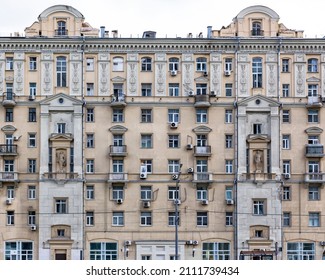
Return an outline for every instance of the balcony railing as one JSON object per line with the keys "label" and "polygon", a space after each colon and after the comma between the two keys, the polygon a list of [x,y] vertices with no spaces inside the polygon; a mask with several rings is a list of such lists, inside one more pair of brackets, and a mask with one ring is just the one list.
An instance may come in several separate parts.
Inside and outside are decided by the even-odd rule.
{"label": "balcony railing", "polygon": [[211,146],[209,145],[205,146],[195,146],[194,149],[194,155],[197,156],[210,156],[211,154]]}
{"label": "balcony railing", "polygon": [[112,156],[126,156],[127,154],[127,146],[125,145],[117,146],[111,145],[110,148],[109,155]]}
{"label": "balcony railing", "polygon": [[17,155],[17,145],[10,145],[4,144],[0,144],[0,155]]}
{"label": "balcony railing", "polygon": [[320,107],[322,106],[321,97],[317,95],[318,96],[307,96],[307,107]]}
{"label": "balcony railing", "polygon": [[199,173],[194,173],[194,181],[199,182],[205,183],[207,182],[211,182],[212,180],[212,174],[207,172],[197,172]]}
{"label": "balcony railing", "polygon": [[63,172],[64,173],[58,172],[47,172],[49,173],[44,173],[43,176],[44,179],[55,180],[77,180],[79,177],[78,173],[68,172],[67,173]]}
{"label": "balcony railing", "polygon": [[306,145],[306,157],[322,157],[324,156],[324,152],[323,145],[319,144],[308,144],[310,145]]}
{"label": "balcony railing", "polygon": [[108,179],[108,181],[115,182],[123,182],[127,181],[128,176],[127,175],[129,174],[125,173],[109,173],[108,176],[109,174]]}
{"label": "balcony railing", "polygon": [[207,107],[211,105],[210,103],[210,99],[209,95],[196,95],[195,98],[195,102],[194,106],[197,107]]}
{"label": "balcony railing", "polygon": [[5,182],[13,182],[18,181],[18,172],[0,172],[0,181]]}
{"label": "balcony railing", "polygon": [[324,173],[318,172],[320,173],[306,173],[305,176],[305,180],[308,184],[308,182],[315,183],[324,183]]}
{"label": "balcony railing", "polygon": [[125,95],[126,94],[113,94],[111,100],[111,106],[126,106]]}
{"label": "balcony railing", "polygon": [[11,107],[16,105],[15,96],[16,95],[12,92],[4,92],[2,98],[2,105],[6,107],[7,105],[7,107]]}

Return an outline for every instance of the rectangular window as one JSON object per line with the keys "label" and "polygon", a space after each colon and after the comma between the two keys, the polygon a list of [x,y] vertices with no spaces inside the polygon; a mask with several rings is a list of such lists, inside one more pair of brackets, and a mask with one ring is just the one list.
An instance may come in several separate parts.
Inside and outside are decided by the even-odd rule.
{"label": "rectangular window", "polygon": [[123,109],[113,109],[113,122],[123,122],[124,120],[124,113]]}
{"label": "rectangular window", "polygon": [[57,57],[56,66],[57,88],[58,87],[66,87],[67,85],[67,66],[66,57],[60,56],[61,57]]}
{"label": "rectangular window", "polygon": [[225,69],[223,70],[228,71],[232,71],[232,58],[225,58]]}
{"label": "rectangular window", "polygon": [[113,200],[123,200],[124,198],[124,190],[123,186],[113,186],[112,191],[112,196]]}
{"label": "rectangular window", "polygon": [[227,174],[232,173],[233,173],[233,160],[225,160],[225,171]]}
{"label": "rectangular window", "polygon": [[282,122],[285,123],[290,123],[290,110],[283,110],[282,113]]}
{"label": "rectangular window", "polygon": [[311,123],[318,123],[319,121],[319,110],[315,109],[308,109],[308,122]]}
{"label": "rectangular window", "polygon": [[283,174],[289,174],[290,176],[291,170],[291,164],[290,160],[283,160]]}
{"label": "rectangular window", "polygon": [[179,173],[180,167],[180,161],[178,160],[168,160],[168,172],[172,174],[174,174]]}
{"label": "rectangular window", "polygon": [[262,134],[262,124],[260,123],[254,123],[253,126],[253,134]]}
{"label": "rectangular window", "polygon": [[142,135],[141,136],[141,148],[143,148],[148,149],[153,147],[152,139],[152,135],[150,134],[144,134]]}
{"label": "rectangular window", "polygon": [[147,83],[143,83],[142,85],[141,83],[141,95],[144,96],[152,96],[152,85]]}
{"label": "rectangular window", "polygon": [[200,83],[196,84],[196,95],[207,95],[207,84],[203,83]]}
{"label": "rectangular window", "polygon": [[90,57],[86,58],[86,71],[94,71],[94,58],[88,58]]}
{"label": "rectangular window", "polygon": [[29,108],[28,117],[28,122],[36,122],[36,108]]}
{"label": "rectangular window", "polygon": [[227,226],[233,226],[233,212],[226,212],[225,215],[225,221],[226,219],[225,224]]}
{"label": "rectangular window", "polygon": [[28,173],[36,173],[36,159],[28,159]]}
{"label": "rectangular window", "polygon": [[253,214],[256,215],[266,215],[266,204],[265,206],[266,201],[264,200],[253,200]]}
{"label": "rectangular window", "polygon": [[35,148],[36,146],[36,134],[34,133],[29,133],[28,136],[28,147],[31,148]]}
{"label": "rectangular window", "polygon": [[94,134],[87,134],[86,137],[87,143],[86,141],[87,148],[94,148]]}
{"label": "rectangular window", "polygon": [[200,57],[196,59],[196,71],[200,72],[204,72],[207,71],[207,59],[203,57]]}
{"label": "rectangular window", "polygon": [[290,135],[282,135],[282,148],[285,149],[290,149]]}
{"label": "rectangular window", "polygon": [[229,148],[233,148],[233,135],[225,135],[225,147],[229,149]]}
{"label": "rectangular window", "polygon": [[7,199],[14,199],[15,195],[14,186],[7,186]]}
{"label": "rectangular window", "polygon": [[94,109],[92,108],[87,108],[86,111],[86,122],[94,122]]}
{"label": "rectangular window", "polygon": [[36,186],[28,186],[28,193],[27,195],[28,199],[36,199]]}
{"label": "rectangular window", "polygon": [[86,199],[91,200],[93,200],[95,197],[94,186],[90,185],[92,186],[89,185],[87,186],[86,187]]}
{"label": "rectangular window", "polygon": [[290,227],[291,225],[291,213],[289,212],[284,212],[283,215],[283,226],[286,227]]}
{"label": "rectangular window", "polygon": [[308,97],[318,97],[318,85],[316,84],[308,84]]}
{"label": "rectangular window", "polygon": [[92,159],[87,159],[86,162],[86,173],[94,173],[94,160]]}
{"label": "rectangular window", "polygon": [[284,186],[282,189],[282,200],[290,200],[291,198],[291,188],[288,186]]}
{"label": "rectangular window", "polygon": [[202,248],[202,259],[205,260],[230,260],[230,243],[224,243],[211,242],[207,243],[203,243]]}
{"label": "rectangular window", "polygon": [[86,86],[86,95],[89,96],[94,96],[94,83],[87,83]]}
{"label": "rectangular window", "polygon": [[66,123],[57,123],[57,133],[62,134],[66,133]]}
{"label": "rectangular window", "polygon": [[7,211],[7,225],[14,225],[15,223],[15,216],[14,211]]}
{"label": "rectangular window", "polygon": [[28,211],[28,219],[27,221],[28,225],[36,225],[36,212],[34,211]]}
{"label": "rectangular window", "polygon": [[169,96],[173,96],[174,97],[179,96],[179,84],[177,83],[170,83],[169,86]]}
{"label": "rectangular window", "polygon": [[8,122],[13,122],[14,118],[13,113],[13,108],[6,108],[5,111],[5,121]]}
{"label": "rectangular window", "polygon": [[90,245],[90,260],[117,260],[118,255],[117,244],[118,243],[112,242],[91,242]]}
{"label": "rectangular window", "polygon": [[180,199],[180,192],[179,188],[174,187],[170,186],[168,188],[168,200],[173,200]]}
{"label": "rectangular window", "polygon": [[179,148],[180,141],[179,139],[179,135],[168,135],[168,147],[171,148]]}
{"label": "rectangular window", "polygon": [[152,173],[153,167],[152,160],[150,159],[144,159],[146,160],[141,160],[141,166],[142,164],[145,168],[147,172],[148,173]]}
{"label": "rectangular window", "polygon": [[197,186],[196,191],[196,199],[200,201],[205,200],[209,199],[208,198],[208,190],[207,186]]}
{"label": "rectangular window", "polygon": [[141,122],[144,123],[151,123],[152,121],[152,109],[141,109]]}
{"label": "rectangular window", "polygon": [[37,91],[37,86],[35,82],[30,82],[29,85],[29,94],[30,98],[35,98]]}
{"label": "rectangular window", "polygon": [[168,225],[171,226],[175,226],[177,221],[177,225],[180,225],[180,215],[179,211],[177,216],[176,213],[177,212],[168,212]]}
{"label": "rectangular window", "polygon": [[55,213],[61,214],[65,214],[68,213],[67,204],[67,199],[55,199]]}
{"label": "rectangular window", "polygon": [[6,70],[12,70],[14,69],[13,65],[14,63],[13,64],[13,60],[14,62],[13,57],[6,57]]}
{"label": "rectangular window", "polygon": [[311,242],[304,242],[306,243],[300,242],[288,242],[287,245],[287,259],[290,260],[314,260],[315,258],[315,243]]}
{"label": "rectangular window", "polygon": [[233,87],[232,83],[226,83],[225,86],[225,96],[228,97],[232,97],[233,93]]}
{"label": "rectangular window", "polygon": [[151,226],[152,224],[152,213],[150,212],[141,212],[140,217],[140,225],[143,226]]}
{"label": "rectangular window", "polygon": [[14,160],[5,159],[4,162],[4,171],[7,172],[14,172]]}
{"label": "rectangular window", "polygon": [[290,85],[288,84],[282,84],[282,97],[290,97]]}
{"label": "rectangular window", "polygon": [[226,109],[225,112],[225,123],[232,123],[233,121],[233,111],[228,109]]}
{"label": "rectangular window", "polygon": [[94,224],[94,212],[92,211],[86,211],[86,226],[93,226]]}
{"label": "rectangular window", "polygon": [[123,226],[124,224],[124,213],[122,212],[113,212],[112,217],[112,225],[115,226]]}
{"label": "rectangular window", "polygon": [[207,109],[196,109],[196,122],[199,123],[207,123],[207,119],[208,111]]}
{"label": "rectangular window", "polygon": [[232,200],[233,198],[233,187],[231,186],[226,186],[225,195],[225,199],[229,200],[227,199]]}
{"label": "rectangular window", "polygon": [[5,242],[5,250],[4,248],[5,256],[4,260],[33,260],[33,242],[12,241],[10,242]]}
{"label": "rectangular window", "polygon": [[179,109],[168,109],[168,122],[171,123],[175,122],[178,123],[179,121]]}
{"label": "rectangular window", "polygon": [[150,200],[148,201],[152,200],[152,187],[150,186],[141,186],[140,194],[141,200]]}
{"label": "rectangular window", "polygon": [[309,215],[309,226],[312,227],[319,227],[320,225],[320,213],[316,212],[310,212]]}
{"label": "rectangular window", "polygon": [[286,72],[285,73],[289,72],[289,59],[282,59],[282,72]]}
{"label": "rectangular window", "polygon": [[37,70],[37,58],[35,57],[29,57],[29,70]]}
{"label": "rectangular window", "polygon": [[308,199],[311,201],[316,201],[320,200],[320,191],[319,186],[317,186],[309,185],[308,190]]}
{"label": "rectangular window", "polygon": [[253,88],[262,88],[262,59],[260,58],[253,58],[252,65],[252,76],[253,80],[252,82]]}
{"label": "rectangular window", "polygon": [[197,226],[208,226],[208,213],[206,212],[197,212]]}

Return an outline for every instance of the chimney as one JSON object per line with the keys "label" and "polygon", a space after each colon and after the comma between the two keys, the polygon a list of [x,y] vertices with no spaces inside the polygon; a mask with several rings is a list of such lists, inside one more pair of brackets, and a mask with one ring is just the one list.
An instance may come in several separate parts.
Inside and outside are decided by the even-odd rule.
{"label": "chimney", "polygon": [[212,26],[207,26],[207,38],[211,38],[212,36]]}
{"label": "chimney", "polygon": [[100,29],[100,38],[104,38],[105,34],[105,26],[101,26]]}

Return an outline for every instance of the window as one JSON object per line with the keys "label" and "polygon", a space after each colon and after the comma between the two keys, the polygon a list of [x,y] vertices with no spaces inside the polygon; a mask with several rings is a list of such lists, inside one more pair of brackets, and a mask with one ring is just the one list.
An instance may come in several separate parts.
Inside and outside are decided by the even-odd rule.
{"label": "window", "polygon": [[196,84],[196,95],[207,95],[207,84],[203,83],[200,83]]}
{"label": "window", "polygon": [[28,117],[28,121],[31,122],[36,122],[36,108],[29,108]]}
{"label": "window", "polygon": [[29,133],[28,136],[28,147],[31,148],[35,148],[36,146],[36,134],[34,133]]}
{"label": "window", "polygon": [[147,96],[152,96],[152,85],[148,83],[145,83],[141,84],[141,92],[142,96],[146,97],[145,96],[149,97]]}
{"label": "window", "polygon": [[94,134],[87,134],[86,137],[87,138],[86,141],[87,148],[94,148]]}
{"label": "window", "polygon": [[233,173],[233,160],[226,160],[225,163],[225,171],[227,174],[232,173]]}
{"label": "window", "polygon": [[113,186],[112,191],[112,196],[113,200],[125,199],[124,198],[124,190],[123,186]]}
{"label": "window", "polygon": [[148,201],[152,200],[152,187],[150,186],[141,186],[140,194],[141,200],[150,200]]}
{"label": "window", "polygon": [[28,225],[35,225],[36,223],[36,212],[34,211],[28,211],[28,219],[27,221]]}
{"label": "window", "polygon": [[124,120],[124,113],[123,109],[113,109],[113,122],[123,122]]}
{"label": "window", "polygon": [[15,195],[14,186],[7,186],[7,199],[14,199]]}
{"label": "window", "polygon": [[55,199],[55,213],[62,214],[64,214],[68,213],[67,210],[67,199]]}
{"label": "window", "polygon": [[86,86],[86,92],[87,96],[94,96],[94,83],[87,83]]}
{"label": "window", "polygon": [[29,70],[37,70],[37,58],[35,57],[29,57]]}
{"label": "window", "polygon": [[207,140],[207,135],[205,134],[198,134],[197,136],[196,143],[197,147],[206,147],[208,143]]}
{"label": "window", "polygon": [[253,214],[256,215],[266,215],[265,202],[267,201],[263,200],[253,200]]}
{"label": "window", "polygon": [[13,83],[6,83],[6,93],[4,95],[7,101],[8,100],[14,100],[13,85]]}
{"label": "window", "polygon": [[204,173],[208,172],[208,164],[207,160],[197,160],[196,163],[196,169],[197,173]]}
{"label": "window", "polygon": [[152,224],[152,213],[150,212],[141,212],[140,217],[140,225],[143,226],[151,226]]}
{"label": "window", "polygon": [[319,136],[317,135],[309,135],[308,138],[308,144],[311,145],[315,145],[319,144]]}
{"label": "window", "polygon": [[312,227],[319,227],[320,225],[320,213],[316,212],[310,212],[309,215],[309,226]]}
{"label": "window", "polygon": [[68,34],[66,28],[66,22],[64,21],[58,21],[57,23],[57,27],[58,29],[56,31],[56,35],[60,36],[64,36]]}
{"label": "window", "polygon": [[5,121],[8,122],[13,122],[14,118],[13,113],[13,108],[6,108],[5,111]]}
{"label": "window", "polygon": [[169,96],[175,96],[173,97],[179,96],[179,84],[177,83],[170,83],[169,86]]}
{"label": "window", "polygon": [[141,59],[141,71],[152,71],[152,59],[148,57],[145,57]]}
{"label": "window", "polygon": [[92,159],[87,159],[86,162],[86,173],[94,173],[94,160]]}
{"label": "window", "polygon": [[318,60],[314,58],[310,58],[312,59],[308,59],[308,70],[306,71],[311,72],[318,72]]}
{"label": "window", "polygon": [[225,147],[228,148],[233,148],[233,135],[225,135]]}
{"label": "window", "polygon": [[290,85],[288,84],[282,84],[282,97],[290,97]]}
{"label": "window", "polygon": [[92,108],[87,108],[86,111],[86,122],[94,122],[94,109]]}
{"label": "window", "polygon": [[178,71],[179,69],[179,59],[174,57],[173,57],[169,59],[169,71]]}
{"label": "window", "polygon": [[144,160],[141,160],[141,165],[145,166],[145,167],[147,171],[147,173],[152,173],[152,167],[153,169],[152,164],[152,160],[148,159]]}
{"label": "window", "polygon": [[202,259],[205,260],[230,260],[230,243],[220,243],[214,242],[208,243],[204,242],[202,246]]}
{"label": "window", "polygon": [[7,172],[14,172],[14,160],[5,159],[4,162],[4,171]]}
{"label": "window", "polygon": [[152,121],[152,109],[141,109],[141,122],[146,123],[151,123]]}
{"label": "window", "polygon": [[28,193],[27,195],[28,199],[36,199],[36,187],[34,186],[28,186]]}
{"label": "window", "polygon": [[57,133],[62,134],[66,133],[66,124],[64,123],[57,123]]}
{"label": "window", "polygon": [[113,60],[113,69],[111,70],[116,71],[123,71],[123,68],[124,62],[122,57],[114,57]]}
{"label": "window", "polygon": [[289,212],[284,212],[283,215],[283,226],[286,227],[290,227],[291,225],[291,213]]}
{"label": "window", "polygon": [[13,241],[6,241],[5,244],[5,260],[33,260],[33,242]]}
{"label": "window", "polygon": [[282,200],[290,200],[291,198],[291,188],[288,186],[284,186],[282,189]]}
{"label": "window", "polygon": [[13,61],[13,57],[6,57],[6,70],[12,70],[14,69],[13,64],[14,64]]}
{"label": "window", "polygon": [[91,200],[93,200],[95,197],[94,186],[90,185],[86,186],[86,199]]}
{"label": "window", "polygon": [[320,191],[319,186],[309,185],[308,190],[308,199],[312,201],[315,200],[313,201],[317,200],[316,201],[320,200]]}
{"label": "window", "polygon": [[290,110],[283,110],[282,115],[282,122],[285,123],[290,123]]}
{"label": "window", "polygon": [[318,85],[316,84],[308,84],[308,97],[318,97]]}
{"label": "window", "polygon": [[287,245],[287,259],[290,260],[314,260],[315,258],[315,243],[309,242],[304,242],[306,243],[300,242],[288,242]]}
{"label": "window", "polygon": [[207,59],[203,57],[200,57],[196,59],[196,71],[200,71],[203,72],[207,71]]}
{"label": "window", "polygon": [[15,223],[15,218],[14,220],[15,216],[14,211],[7,211],[7,225],[14,225]]}
{"label": "window", "polygon": [[180,143],[179,139],[179,135],[168,135],[168,147],[171,148],[179,148],[179,143]]}
{"label": "window", "polygon": [[124,161],[122,160],[113,160],[113,173],[123,173],[124,171],[123,172],[124,168]]}
{"label": "window", "polygon": [[124,141],[123,136],[124,135],[116,134],[118,135],[113,135],[113,146],[118,147],[124,146],[123,145]]}
{"label": "window", "polygon": [[252,80],[253,88],[262,88],[262,59],[260,58],[253,58],[252,67],[252,74],[253,82]]}
{"label": "window", "polygon": [[118,252],[117,247],[117,243],[113,242],[90,242],[90,260],[117,260]]}
{"label": "window", "polygon": [[311,123],[318,123],[319,119],[319,110],[315,109],[308,109],[308,122]]}
{"label": "window", "polygon": [[226,219],[225,224],[227,226],[233,226],[233,212],[226,212],[225,215],[225,221]]}
{"label": "window", "polygon": [[208,226],[208,213],[206,212],[197,212],[197,226]]}
{"label": "window", "polygon": [[141,148],[146,148],[146,149],[154,147],[153,146],[152,139],[152,135],[150,134],[145,134],[141,135]]}
{"label": "window", "polygon": [[252,24],[252,30],[251,32],[252,36],[262,36],[264,35],[263,32],[261,25],[261,22],[257,21],[253,21]]}
{"label": "window", "polygon": [[207,186],[200,186],[198,185],[196,189],[196,199],[201,201],[202,200],[207,200],[208,198],[208,190]]}
{"label": "window", "polygon": [[208,111],[207,109],[196,109],[196,122],[199,123],[207,123]]}
{"label": "window", "polygon": [[176,213],[177,212],[168,212],[168,225],[171,226],[175,226],[177,222],[177,225],[180,225],[180,215],[179,211],[177,216]]}
{"label": "window", "polygon": [[311,173],[318,174],[320,169],[319,166],[319,161],[315,160],[311,160],[309,161],[308,162],[308,172]]}
{"label": "window", "polygon": [[290,174],[291,172],[291,164],[290,160],[283,160],[283,174]]}
{"label": "window", "polygon": [[262,124],[258,123],[254,123],[253,126],[253,134],[262,134]]}
{"label": "window", "polygon": [[232,123],[233,121],[233,111],[229,109],[226,109],[225,112],[225,123]]}
{"label": "window", "polygon": [[60,56],[61,57],[57,57],[56,66],[57,87],[66,87],[67,85],[67,66],[66,57]]}
{"label": "window", "polygon": [[115,226],[123,226],[124,224],[124,213],[122,212],[113,212],[112,215],[112,225]]}
{"label": "window", "polygon": [[168,122],[171,123],[175,122],[178,123],[179,121],[179,109],[168,109]]}
{"label": "window", "polygon": [[92,211],[86,211],[86,226],[93,226],[94,224],[94,212]]}
{"label": "window", "polygon": [[282,59],[282,72],[287,72],[285,73],[289,72],[289,68],[290,70],[289,65],[289,59]]}
{"label": "window", "polygon": [[233,199],[233,187],[231,186],[226,186],[225,193],[225,199]]}
{"label": "window", "polygon": [[86,71],[94,71],[94,58],[88,58],[90,57],[86,58]]}
{"label": "window", "polygon": [[174,200],[172,201],[179,199],[180,199],[180,192],[179,188],[173,187],[174,186],[169,186],[168,189],[168,200]]}
{"label": "window", "polygon": [[228,97],[232,97],[233,93],[233,84],[231,83],[226,83],[225,86],[225,96]]}
{"label": "window", "polygon": [[113,86],[113,100],[114,102],[119,101],[124,101],[124,94],[123,87],[123,83],[114,83]]}
{"label": "window", "polygon": [[179,160],[168,160],[168,172],[172,174],[179,173],[180,169],[180,164]]}
{"label": "window", "polygon": [[228,71],[232,71],[232,62],[233,62],[232,58],[225,58],[225,69],[223,70]]}
{"label": "window", "polygon": [[290,135],[282,135],[282,148],[285,149],[290,149]]}
{"label": "window", "polygon": [[36,159],[28,159],[28,173],[36,173]]}

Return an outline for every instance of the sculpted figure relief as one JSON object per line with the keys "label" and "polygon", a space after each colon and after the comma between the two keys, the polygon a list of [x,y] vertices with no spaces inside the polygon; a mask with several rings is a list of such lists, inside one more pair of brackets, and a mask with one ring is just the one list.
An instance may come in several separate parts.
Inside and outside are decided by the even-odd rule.
{"label": "sculpted figure relief", "polygon": [[258,151],[255,151],[254,159],[255,167],[255,171],[258,172],[262,172],[263,166],[263,156],[261,151],[260,150],[256,150]]}
{"label": "sculpted figure relief", "polygon": [[65,171],[66,163],[66,156],[64,151],[60,151],[58,152],[57,153],[57,157],[58,171],[62,173]]}

